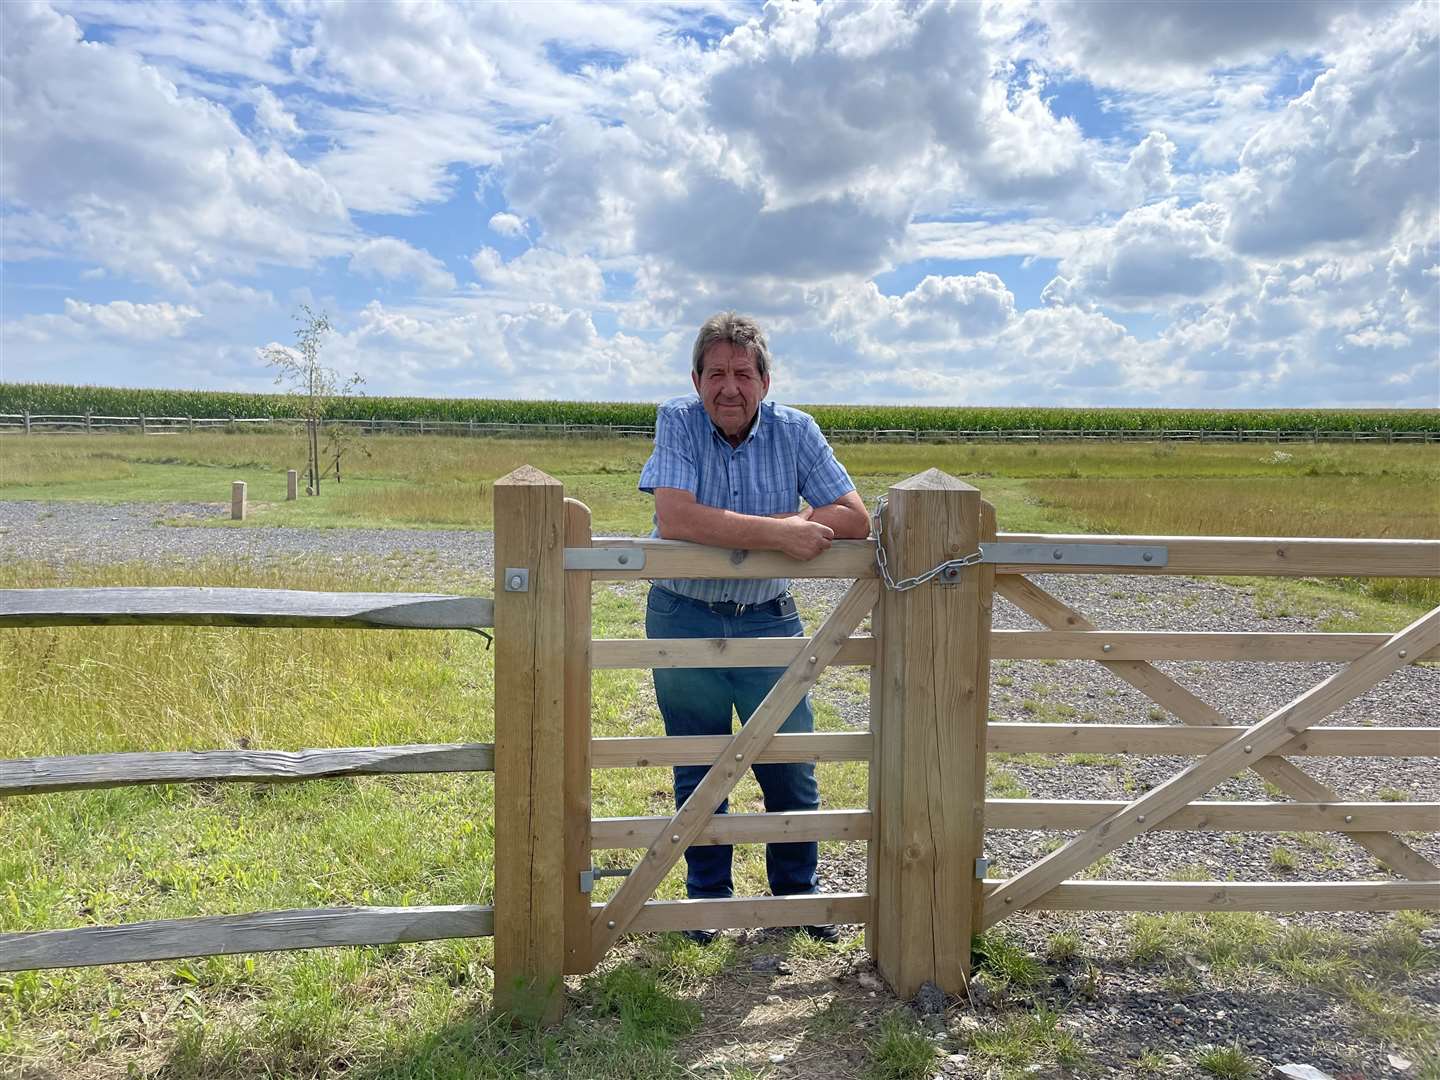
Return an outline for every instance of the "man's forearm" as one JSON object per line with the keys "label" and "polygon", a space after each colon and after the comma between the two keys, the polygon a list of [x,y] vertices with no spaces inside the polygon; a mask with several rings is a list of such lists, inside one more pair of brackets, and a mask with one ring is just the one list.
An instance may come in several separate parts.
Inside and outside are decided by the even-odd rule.
{"label": "man's forearm", "polygon": [[832,529],[837,539],[864,539],[869,536],[870,524],[868,514],[862,509],[840,503],[835,503],[813,509],[808,516],[810,520],[826,525]]}
{"label": "man's forearm", "polygon": [[659,530],[663,539],[684,540],[714,546],[742,549],[777,550],[781,548],[779,518],[749,515],[696,503],[672,508],[659,518]]}

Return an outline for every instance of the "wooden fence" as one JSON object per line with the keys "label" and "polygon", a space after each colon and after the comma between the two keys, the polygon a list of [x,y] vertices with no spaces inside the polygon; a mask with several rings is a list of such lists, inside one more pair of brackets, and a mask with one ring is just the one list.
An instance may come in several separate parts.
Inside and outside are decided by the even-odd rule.
{"label": "wooden fence", "polygon": [[[1012,429],[871,429],[825,428],[825,433],[831,441],[897,443],[1082,441],[1125,442],[1172,441],[1207,443],[1440,443],[1440,430],[1394,430],[1386,428],[1343,430],[1288,429],[1125,429],[1103,428],[1060,429],[1040,428]],[[23,414],[0,413],[0,434],[125,433],[168,435],[201,431],[233,431],[304,425],[305,419],[289,417],[118,416],[94,414]],[[653,439],[654,425],[559,423],[513,423],[473,420],[398,419],[377,417],[362,419],[328,419],[323,423],[348,428],[362,435],[405,434],[531,438],[587,438],[608,437]]]}
{"label": "wooden fence", "polygon": [[[1410,662],[1440,660],[1440,608],[1394,634],[1105,632],[1024,575],[1031,573],[1440,577],[1440,541],[1088,536],[996,534],[993,512],[975,489],[933,470],[891,487],[881,518],[886,571],[877,570],[876,541],[841,541],[815,560],[799,564],[777,553],[732,551],[666,541],[592,538],[589,512],[549,476],[526,467],[495,483],[495,598],[186,589],[18,590],[0,594],[0,626],[170,623],[398,628],[495,628],[495,744],[431,745],[307,751],[116,754],[0,761],[0,796],[126,784],[206,781],[277,782],[401,772],[495,771],[495,906],[299,910],[0,935],[0,970],[125,962],[212,954],[494,935],[497,1005],[551,1020],[560,1014],[563,975],[590,971],[623,932],[840,923],[865,924],[868,947],[893,990],[908,997],[927,979],[956,994],[967,988],[971,935],[1022,909],[1211,911],[1384,910],[1440,907],[1440,870],[1395,833],[1440,830],[1440,802],[1347,802],[1289,759],[1311,756],[1440,756],[1440,728],[1314,727],[1334,710]],[[598,580],[772,577],[850,578],[851,588],[812,637],[775,639],[593,640],[590,596]],[[1356,882],[1154,882],[1075,880],[1075,874],[1150,829],[1344,832],[1397,877]],[[591,738],[590,681],[595,668],[785,666],[784,675],[735,736]],[[868,882],[864,893],[656,902],[652,893],[688,846],[804,840],[867,842]],[[1180,724],[988,724],[989,662],[997,659],[1093,659],[1180,719]],[[1163,784],[1130,801],[986,799],[987,752],[1179,755],[1195,759]],[[1323,661],[1346,664],[1306,693],[1261,719],[1226,716],[1152,665],[1157,659]],[[797,813],[713,814],[754,762],[869,762],[868,806]],[[671,817],[591,818],[593,769],[709,764],[693,796]],[[871,667],[871,730],[862,733],[776,734],[781,722],[829,664]],[[983,877],[986,828],[1081,829],[1075,838],[1006,880]],[[593,852],[607,848],[644,852],[606,903],[592,903]],[[1251,768],[1294,802],[1203,801],[1218,782]],[[997,592],[1047,629],[997,632],[989,624]],[[915,588],[891,587],[931,572],[933,578]],[[853,633],[869,615],[871,636]]]}

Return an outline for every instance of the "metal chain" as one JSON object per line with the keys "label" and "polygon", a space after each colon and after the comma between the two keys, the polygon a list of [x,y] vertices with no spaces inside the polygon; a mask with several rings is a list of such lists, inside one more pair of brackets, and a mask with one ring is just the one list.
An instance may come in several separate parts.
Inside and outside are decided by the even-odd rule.
{"label": "metal chain", "polygon": [[882,493],[878,499],[872,518],[876,543],[877,566],[886,585],[892,591],[905,591],[915,588],[936,577],[955,578],[960,569],[981,562],[984,554],[980,549],[958,559],[948,560],[918,575],[896,582],[890,574],[882,533],[882,518],[888,503],[888,497]]}

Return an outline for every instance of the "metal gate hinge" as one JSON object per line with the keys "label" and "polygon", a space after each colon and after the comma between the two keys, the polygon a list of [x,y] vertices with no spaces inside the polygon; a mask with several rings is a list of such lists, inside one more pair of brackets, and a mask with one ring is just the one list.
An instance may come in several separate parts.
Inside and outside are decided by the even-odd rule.
{"label": "metal gate hinge", "polygon": [[989,863],[988,858],[978,856],[975,860],[975,878],[983,880],[988,869]]}
{"label": "metal gate hinge", "polygon": [[593,892],[595,881],[605,877],[624,877],[629,875],[630,868],[592,868],[580,871],[579,877],[579,892],[586,894]]}
{"label": "metal gate hinge", "polygon": [[621,547],[584,547],[564,549],[564,569],[569,570],[589,570],[594,571],[621,570],[638,571],[645,567],[645,553],[643,549],[635,546]]}

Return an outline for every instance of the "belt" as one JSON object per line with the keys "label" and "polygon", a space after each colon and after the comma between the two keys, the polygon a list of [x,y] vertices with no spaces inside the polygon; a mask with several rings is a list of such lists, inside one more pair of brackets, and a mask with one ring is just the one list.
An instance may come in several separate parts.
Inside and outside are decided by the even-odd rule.
{"label": "belt", "polygon": [[706,601],[684,595],[657,585],[655,586],[689,604],[721,616],[730,617],[740,617],[748,611],[765,612],[776,615],[784,615],[783,602],[789,598],[788,592],[764,601],[745,603],[739,603],[728,601]]}

